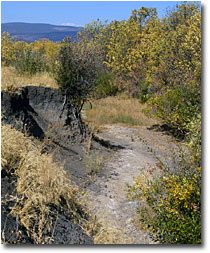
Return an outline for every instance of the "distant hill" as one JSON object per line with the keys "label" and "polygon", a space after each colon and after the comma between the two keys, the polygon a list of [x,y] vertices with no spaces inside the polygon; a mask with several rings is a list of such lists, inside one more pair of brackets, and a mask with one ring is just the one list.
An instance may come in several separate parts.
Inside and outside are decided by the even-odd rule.
{"label": "distant hill", "polygon": [[11,36],[16,37],[17,40],[22,40],[28,42],[32,42],[36,40],[45,39],[43,38],[48,39],[56,42],[57,41],[62,41],[65,37],[69,36],[73,38],[74,39],[76,39],[78,33],[82,27],[67,26],[36,23],[35,23],[14,22],[10,23],[2,23],[1,26],[1,33],[6,32],[8,32]]}

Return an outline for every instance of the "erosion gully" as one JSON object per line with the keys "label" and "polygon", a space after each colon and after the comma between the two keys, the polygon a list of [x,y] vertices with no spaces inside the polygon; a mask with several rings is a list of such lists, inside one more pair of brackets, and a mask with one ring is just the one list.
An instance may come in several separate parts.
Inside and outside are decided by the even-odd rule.
{"label": "erosion gully", "polygon": [[143,230],[140,223],[136,212],[137,204],[135,200],[130,201],[127,197],[128,186],[133,184],[135,177],[139,176],[142,172],[140,171],[145,171],[152,177],[159,173],[158,164],[159,162],[157,158],[161,159],[162,162],[166,163],[170,166],[173,166],[173,160],[172,155],[177,149],[175,140],[170,136],[159,131],[149,130],[145,128],[132,128],[116,125],[107,125],[103,127],[103,131],[97,134],[97,138],[109,143],[114,147],[118,147],[117,151],[110,155],[106,161],[103,169],[109,172],[104,175],[95,178],[94,187],[89,187],[86,192],[87,204],[102,225],[109,228],[109,230],[120,235],[122,241],[118,243],[137,244],[153,244],[153,243],[149,236],[147,231]]}

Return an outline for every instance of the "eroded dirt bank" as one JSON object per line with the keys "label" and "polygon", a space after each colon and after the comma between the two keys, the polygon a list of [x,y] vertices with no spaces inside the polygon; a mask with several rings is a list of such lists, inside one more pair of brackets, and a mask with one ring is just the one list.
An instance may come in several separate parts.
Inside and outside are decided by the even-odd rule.
{"label": "eroded dirt bank", "polygon": [[[3,91],[1,97],[2,123],[12,125],[12,127],[24,133],[26,136],[29,135],[39,139],[43,146],[43,151],[54,154],[54,160],[64,165],[66,169],[72,177],[73,181],[79,184],[85,176],[86,172],[82,160],[85,155],[86,137],[87,133],[85,125],[82,121],[79,112],[69,103],[65,103],[65,96],[61,91],[54,89],[41,87],[30,86],[22,88],[18,93],[13,94]],[[8,200],[1,202],[1,226],[3,243],[9,244],[16,243],[20,240],[17,234],[17,229],[21,230],[22,237],[19,243],[34,243],[33,238],[27,235],[25,227],[18,223],[18,218],[10,215],[10,208],[16,204],[13,200],[17,194],[16,187],[17,177],[12,173],[7,173],[6,167],[1,169],[1,194],[2,200]],[[54,236],[53,241],[54,244],[93,244],[93,239],[77,224],[73,223],[67,213],[59,212],[53,231]],[[18,168],[10,168],[14,171]],[[9,200],[7,196],[11,196]]]}
{"label": "eroded dirt bank", "polygon": [[[142,230],[140,225],[137,221],[136,211],[137,203],[126,198],[127,190],[127,185],[132,185],[135,177],[141,173],[140,169],[145,170],[152,176],[160,172],[158,169],[156,156],[169,165],[173,163],[172,155],[173,151],[176,147],[173,138],[160,132],[143,128],[132,128],[116,125],[110,125],[104,126],[101,132],[92,136],[82,121],[81,116],[70,103],[65,103],[65,96],[59,91],[55,89],[40,87],[25,87],[18,93],[12,95],[6,92],[2,92],[2,112],[4,116],[2,120],[5,124],[9,124],[16,128],[16,129],[40,139],[44,144],[47,151],[53,154],[55,161],[62,163],[74,182],[78,185],[81,192],[87,200],[86,202],[90,211],[105,229],[108,228],[111,239],[110,243],[152,244],[147,232]],[[55,243],[80,244],[93,244],[93,239],[86,235],[82,229],[78,226],[69,222],[67,218],[60,215],[59,225],[55,231],[56,238]],[[103,166],[101,166],[94,171],[86,165],[87,157],[91,152],[93,163],[99,156],[103,158]],[[9,210],[6,206],[5,212],[2,212],[3,222],[3,227],[8,217],[11,226],[16,226],[16,220],[8,215]],[[2,178],[3,189],[2,194],[8,191],[11,186],[10,180],[4,174]],[[7,236],[10,237],[10,227],[8,224],[8,232]],[[103,238],[98,242],[103,244]]]}

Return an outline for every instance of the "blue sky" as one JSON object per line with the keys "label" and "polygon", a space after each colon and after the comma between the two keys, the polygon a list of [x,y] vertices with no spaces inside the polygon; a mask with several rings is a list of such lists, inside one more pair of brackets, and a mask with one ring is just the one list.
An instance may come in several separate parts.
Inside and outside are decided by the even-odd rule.
{"label": "blue sky", "polygon": [[100,20],[104,21],[108,19],[107,21],[128,19],[133,9],[138,9],[142,6],[147,7],[156,7],[160,17],[164,14],[167,7],[171,8],[175,6],[178,1],[91,1],[24,1],[1,1],[1,23],[12,22],[46,23],[51,24],[62,25],[60,24],[70,25],[83,26],[88,23],[99,18]]}

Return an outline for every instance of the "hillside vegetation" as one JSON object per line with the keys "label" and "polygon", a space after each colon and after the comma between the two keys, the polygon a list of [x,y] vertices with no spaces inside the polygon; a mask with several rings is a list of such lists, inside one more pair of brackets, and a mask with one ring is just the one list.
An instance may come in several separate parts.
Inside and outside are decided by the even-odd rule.
{"label": "hillside vegetation", "polygon": [[[17,42],[8,34],[2,35],[2,71],[7,67],[13,67],[18,75],[32,77],[38,74],[48,73],[55,78],[58,86],[65,91],[67,99],[71,99],[80,111],[86,102],[96,100],[93,104],[94,108],[88,110],[87,115],[90,121],[96,118],[100,124],[105,124],[97,113],[98,108],[94,105],[102,106],[103,100],[98,100],[105,97],[108,105],[109,100],[108,96],[116,96],[123,93],[135,103],[139,100],[139,111],[143,110],[148,117],[155,117],[172,129],[175,136],[184,139],[187,144],[189,151],[187,155],[181,150],[179,168],[167,168],[163,163],[162,168],[165,173],[157,178],[147,179],[146,175],[136,178],[135,184],[129,188],[129,198],[136,198],[139,202],[139,218],[143,223],[145,228],[149,230],[153,239],[162,243],[201,243],[201,13],[199,4],[187,2],[176,6],[174,10],[168,10],[163,18],[158,18],[156,9],[143,7],[138,10],[133,10],[128,20],[107,22],[95,21],[85,26],[84,30],[79,33],[77,42],[66,39],[60,43],[55,43],[49,40],[37,41],[29,44],[25,42]],[[131,108],[130,115],[125,115],[125,111],[119,118],[119,114],[114,116],[110,113],[107,117],[107,124],[113,116],[113,123],[129,123],[129,125],[136,125],[141,124],[138,115]],[[2,84],[5,89],[11,86],[3,79]],[[108,115],[105,109],[103,114]],[[16,82],[10,84],[15,86]]]}

